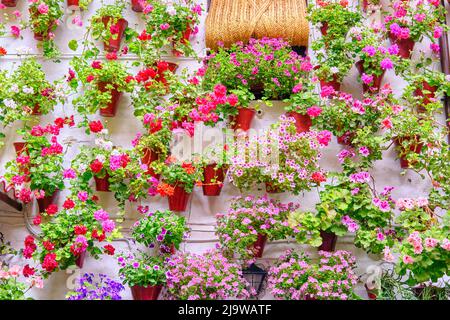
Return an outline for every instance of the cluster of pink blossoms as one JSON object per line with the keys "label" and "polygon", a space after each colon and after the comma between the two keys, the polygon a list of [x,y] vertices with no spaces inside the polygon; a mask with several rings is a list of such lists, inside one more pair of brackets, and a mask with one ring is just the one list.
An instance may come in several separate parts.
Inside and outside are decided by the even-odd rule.
{"label": "cluster of pink blossoms", "polygon": [[402,211],[408,210],[411,210],[415,208],[422,208],[428,206],[428,199],[423,197],[419,197],[415,199],[411,198],[401,198],[396,201],[396,208]]}

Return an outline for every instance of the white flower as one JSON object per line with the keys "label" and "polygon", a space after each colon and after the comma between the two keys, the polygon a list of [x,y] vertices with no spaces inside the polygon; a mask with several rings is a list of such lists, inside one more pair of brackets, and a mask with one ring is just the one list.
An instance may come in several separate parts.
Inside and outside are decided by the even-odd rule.
{"label": "white flower", "polygon": [[107,150],[112,150],[113,147],[113,143],[109,141],[107,143],[105,140],[105,143],[103,147]]}
{"label": "white flower", "polygon": [[80,173],[84,173],[86,171],[87,167],[87,165],[83,163],[82,162],[79,166],[79,171]]}
{"label": "white flower", "polygon": [[17,93],[19,92],[19,88],[17,84],[13,84],[10,89],[12,91],[10,92]]}
{"label": "white flower", "polygon": [[106,135],[108,135],[109,132],[108,129],[104,128],[105,129],[102,129],[100,133]]}
{"label": "white flower", "polygon": [[121,154],[122,153],[118,150],[116,149],[112,151],[111,154],[113,156],[120,156]]}
{"label": "white flower", "polygon": [[14,109],[18,106],[17,105],[15,101],[11,99],[5,99],[4,102],[4,104],[7,108]]}
{"label": "white flower", "polygon": [[23,87],[22,89],[23,93],[30,94],[34,94],[34,89],[30,87]]}
{"label": "white flower", "polygon": [[104,161],[105,163],[106,157],[103,155],[98,155],[96,158],[97,160],[103,163]]}
{"label": "white flower", "polygon": [[335,74],[338,73],[339,73],[339,68],[337,67],[331,67],[330,69],[331,73]]}

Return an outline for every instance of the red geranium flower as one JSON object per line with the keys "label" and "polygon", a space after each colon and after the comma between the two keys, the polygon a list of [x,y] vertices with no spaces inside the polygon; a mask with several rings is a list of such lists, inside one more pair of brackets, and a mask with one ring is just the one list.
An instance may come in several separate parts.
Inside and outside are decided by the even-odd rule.
{"label": "red geranium flower", "polygon": [[101,121],[97,120],[98,121],[92,121],[89,123],[89,127],[91,132],[97,133],[103,130],[103,125]]}
{"label": "red geranium flower", "polygon": [[97,159],[95,159],[90,165],[90,167],[93,173],[99,173],[103,168],[103,163],[101,162]]}
{"label": "red geranium flower", "polygon": [[75,204],[73,200],[69,198],[67,199],[66,199],[63,205],[64,209],[70,209],[74,208]]}
{"label": "red geranium flower", "polygon": [[29,277],[34,275],[35,274],[35,270],[32,266],[31,268],[28,264],[26,265],[25,265],[22,272],[24,276],[25,277]]}
{"label": "red geranium flower", "polygon": [[106,254],[110,255],[114,255],[115,251],[115,248],[111,245],[109,244],[104,246],[105,252]]}
{"label": "red geranium flower", "polygon": [[58,206],[55,204],[50,204],[45,211],[48,215],[53,215],[57,213],[58,211]]}

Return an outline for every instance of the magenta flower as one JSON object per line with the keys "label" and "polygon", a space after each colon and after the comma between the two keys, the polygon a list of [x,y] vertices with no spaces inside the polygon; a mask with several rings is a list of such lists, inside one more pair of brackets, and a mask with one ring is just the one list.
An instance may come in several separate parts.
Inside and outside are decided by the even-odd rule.
{"label": "magenta flower", "polygon": [[45,3],[41,3],[40,5],[39,3],[38,10],[40,14],[47,14],[49,10],[49,8]]}
{"label": "magenta flower", "polygon": [[361,77],[362,82],[367,85],[369,85],[373,82],[374,78],[372,75],[368,75],[364,73],[363,73]]}
{"label": "magenta flower", "polygon": [[20,37],[21,29],[17,26],[14,25],[10,27],[10,31],[13,36],[17,38]]}
{"label": "magenta flower", "polygon": [[391,59],[387,57],[381,61],[380,66],[383,70],[387,70],[392,69],[394,65]]}
{"label": "magenta flower", "polygon": [[83,202],[85,202],[88,198],[88,193],[85,191],[80,191],[77,196],[78,196],[79,200]]}

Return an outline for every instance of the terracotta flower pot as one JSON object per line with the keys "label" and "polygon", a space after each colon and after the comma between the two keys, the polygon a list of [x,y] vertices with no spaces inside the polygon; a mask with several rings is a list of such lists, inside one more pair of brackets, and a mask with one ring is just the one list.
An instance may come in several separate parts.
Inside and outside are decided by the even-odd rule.
{"label": "terracotta flower pot", "polygon": [[15,149],[16,155],[18,156],[25,152],[28,154],[28,151],[26,147],[26,142],[14,142],[13,145]]}
{"label": "terracotta flower pot", "polygon": [[352,144],[352,140],[354,136],[354,133],[352,132],[346,132],[346,133],[342,135],[337,137],[337,142],[342,145],[347,146],[351,146]]}
{"label": "terracotta flower pot", "polygon": [[[100,108],[100,115],[106,117],[114,117],[116,114],[119,101],[122,94],[122,92],[120,92],[115,88],[111,90],[111,100],[108,104],[106,108]],[[98,85],[99,90],[104,93],[105,92],[110,90],[106,88],[107,84],[108,83],[102,82],[101,81]]]}
{"label": "terracotta flower pot", "polygon": [[256,242],[252,245],[249,247],[253,250],[255,259],[256,258],[261,258],[263,255],[264,249],[267,241],[267,237],[268,236],[259,234],[258,233]]}
{"label": "terracotta flower pot", "polygon": [[51,195],[47,195],[40,199],[37,199],[38,206],[39,210],[40,213],[45,212],[45,211],[49,205],[54,204],[55,200],[59,194],[59,192],[61,191],[57,190]]}
{"label": "terracotta flower pot", "polygon": [[31,115],[35,115],[37,116],[42,115],[42,111],[41,113],[39,104],[36,104],[32,110]]}
{"label": "terracotta flower pot", "polygon": [[[363,92],[373,91],[378,92],[381,86],[382,81],[385,73],[385,70],[383,70],[382,74],[379,76],[374,76],[374,78],[372,86],[366,85],[368,84],[363,83]],[[362,59],[361,61],[356,62],[356,66],[361,76],[364,72],[364,67]]]}
{"label": "terracotta flower pot", "polygon": [[204,174],[204,179],[202,184],[203,194],[206,196],[219,196],[221,192],[225,178],[228,167],[224,166],[216,169],[216,163],[210,164],[204,167],[203,176]]}
{"label": "terracotta flower pot", "polygon": [[394,139],[394,144],[395,142],[396,146],[400,148],[403,155],[400,156],[400,162],[401,168],[405,169],[409,167],[410,163],[407,159],[406,156],[404,148],[402,145],[403,141],[408,140],[414,139],[417,143],[415,143],[411,144],[409,148],[409,152],[413,152],[418,154],[422,151],[423,143],[419,143],[420,137],[398,137]]}
{"label": "terracotta flower pot", "polygon": [[389,37],[392,44],[397,44],[399,48],[399,56],[406,59],[410,59],[413,50],[415,45],[415,41],[410,38],[408,39],[399,39],[394,35],[390,32]]}
{"label": "terracotta flower pot", "polygon": [[7,7],[16,7],[17,5],[18,0],[1,0],[1,3]]}
{"label": "terracotta flower pot", "polygon": [[143,165],[144,164],[147,165],[148,169],[146,172],[146,174],[148,174],[158,179],[159,179],[160,175],[155,173],[151,166],[152,163],[159,160],[160,156],[160,154],[151,150],[152,149],[146,148],[144,150],[144,155],[141,160]]}
{"label": "terracotta flower pot", "polygon": [[[119,31],[117,35],[117,39],[109,39],[109,41],[104,43],[104,49],[109,52],[115,52],[120,50],[121,44],[122,39],[125,31],[128,26],[128,21],[122,18],[117,20],[117,26],[119,27]],[[109,22],[112,18],[113,17],[103,17],[102,19],[103,25],[104,23],[105,29],[107,27]]]}
{"label": "terracotta flower pot", "polygon": [[376,288],[372,289],[369,289],[366,283],[365,285],[364,285],[368,296],[370,300],[376,300],[379,293],[377,289]]}
{"label": "terracotta flower pot", "polygon": [[86,251],[83,252],[77,257],[75,262],[76,266],[80,268],[80,269],[83,268],[84,263],[86,255]]}
{"label": "terracotta flower pot", "polygon": [[230,120],[234,123],[232,127],[233,130],[237,130],[240,129],[244,131],[248,131],[251,127],[251,124],[256,113],[255,109],[249,108],[238,108],[238,115],[234,116],[232,116]]}
{"label": "terracotta flower pot", "polygon": [[333,76],[334,80],[330,81],[320,80],[320,84],[321,88],[322,88],[326,86],[330,86],[336,91],[340,91],[341,85],[341,83],[340,82],[336,80],[336,75]]}
{"label": "terracotta flower pot", "polygon": [[[431,86],[425,81],[422,82],[423,89],[429,92],[430,93],[424,93],[421,88],[417,88],[414,92],[414,96],[418,96],[423,98],[423,105],[426,105],[432,102],[430,100],[435,98],[435,93],[437,89],[435,86]],[[422,113],[426,112],[426,108],[422,106],[418,106],[418,111]]]}
{"label": "terracotta flower pot", "polygon": [[266,182],[265,184],[266,192],[272,194],[282,193],[284,191],[279,187],[274,186],[272,182]]}
{"label": "terracotta flower pot", "polygon": [[295,120],[295,125],[298,133],[307,132],[309,131],[312,125],[312,121],[309,115],[307,114],[304,115],[296,112],[290,112],[286,114],[289,117],[293,117]]}
{"label": "terracotta flower pot", "polygon": [[142,12],[143,12],[144,6],[143,4],[144,0],[131,0],[132,10],[139,13]]}
{"label": "terracotta flower pot", "polygon": [[322,239],[322,243],[318,248],[319,251],[326,251],[330,252],[335,251],[336,241],[337,243],[337,238],[336,234],[328,232],[322,231],[320,231],[320,234]]}
{"label": "terracotta flower pot", "polygon": [[191,194],[186,192],[183,186],[177,185],[174,189],[174,193],[172,196],[168,196],[169,210],[177,212],[182,212],[186,210],[187,204]]}
{"label": "terracotta flower pot", "polygon": [[108,192],[110,191],[109,186],[109,174],[105,174],[107,175],[103,178],[100,178],[96,176],[94,176],[94,178],[96,186],[96,191],[104,192]]}
{"label": "terracotta flower pot", "polygon": [[157,286],[149,286],[145,287],[141,286],[133,286],[131,287],[132,295],[134,300],[157,300],[159,296],[162,289],[161,285]]}

